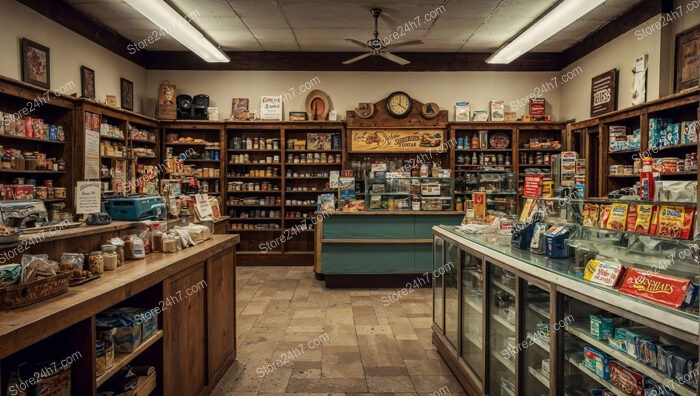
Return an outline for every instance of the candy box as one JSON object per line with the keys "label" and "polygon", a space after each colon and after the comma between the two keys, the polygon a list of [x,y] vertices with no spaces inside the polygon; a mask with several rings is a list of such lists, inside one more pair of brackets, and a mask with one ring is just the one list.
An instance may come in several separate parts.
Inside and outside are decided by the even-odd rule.
{"label": "candy box", "polygon": [[626,223],[627,217],[628,208],[628,204],[622,203],[615,203],[611,205],[611,210],[609,218],[606,225],[606,229],[619,230],[625,230],[627,225]]}
{"label": "candy box", "polygon": [[[645,271],[634,268],[629,268],[626,273],[620,288],[620,292],[656,303],[662,305],[676,309],[680,307],[687,301],[694,301],[697,291],[690,280],[661,274],[650,271]],[[691,297],[687,298],[689,292]]]}
{"label": "candy box", "polygon": [[606,380],[610,380],[610,360],[608,356],[602,352],[595,349],[591,347],[584,347],[584,365],[586,368],[600,377]]}
{"label": "candy box", "polygon": [[[626,352],[626,342],[624,338],[620,339],[621,338],[611,337],[609,338],[608,339],[608,343],[610,347],[619,351],[627,353]],[[616,331],[617,333],[617,328]]]}
{"label": "candy box", "polygon": [[670,359],[674,351],[680,349],[676,346],[672,345],[668,345],[660,343],[656,345],[657,357],[657,369],[665,373],[669,373],[671,369],[670,368]]}
{"label": "candy box", "polygon": [[697,355],[681,350],[676,350],[671,353],[671,359],[668,359],[672,369],[670,376],[683,384],[690,384],[693,376],[697,378],[698,373],[690,371],[689,368],[696,364],[698,361]]}
{"label": "candy box", "polygon": [[613,336],[614,327],[612,318],[606,318],[599,315],[590,315],[590,332],[593,337],[599,340],[607,339]]}
{"label": "candy box", "polygon": [[642,337],[637,337],[636,341],[637,355],[639,360],[648,366],[655,368],[657,367],[657,346],[658,340],[652,340],[646,339]]}
{"label": "candy box", "polygon": [[665,143],[667,146],[676,145],[680,144],[681,134],[681,124],[676,123],[667,126],[666,131]]}
{"label": "candy box", "polygon": [[617,328],[616,331],[616,338],[623,339],[625,340],[626,353],[634,358],[638,358],[637,343],[637,339],[640,338],[651,341],[653,340],[653,338],[639,333],[631,328]]}
{"label": "candy box", "polygon": [[617,287],[622,279],[625,272],[625,267],[618,263],[612,262],[603,262],[599,260],[593,259],[589,260],[584,269],[584,280],[612,287]]}
{"label": "candy box", "polygon": [[617,387],[629,395],[638,396],[644,396],[644,376],[641,374],[613,360],[610,365],[610,382]]}

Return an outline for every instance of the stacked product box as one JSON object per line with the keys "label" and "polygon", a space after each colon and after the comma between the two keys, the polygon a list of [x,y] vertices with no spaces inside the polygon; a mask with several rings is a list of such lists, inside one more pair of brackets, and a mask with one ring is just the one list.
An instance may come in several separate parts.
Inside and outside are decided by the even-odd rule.
{"label": "stacked product box", "polygon": [[649,148],[658,148],[683,144],[692,144],[697,143],[697,121],[690,121],[674,123],[672,119],[662,118],[649,118]]}
{"label": "stacked product box", "polygon": [[609,126],[609,152],[613,152],[631,150],[639,150],[641,147],[641,129],[634,129],[630,135],[629,133],[629,129],[625,126]]}

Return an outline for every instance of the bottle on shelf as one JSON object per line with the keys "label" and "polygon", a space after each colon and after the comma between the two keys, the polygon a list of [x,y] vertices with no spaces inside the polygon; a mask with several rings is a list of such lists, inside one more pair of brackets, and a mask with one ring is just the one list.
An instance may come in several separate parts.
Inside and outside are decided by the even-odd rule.
{"label": "bottle on shelf", "polygon": [[479,159],[479,165],[485,165],[485,156],[483,152],[481,154],[480,152]]}
{"label": "bottle on shelf", "polygon": [[474,153],[472,154],[471,163],[473,165],[477,165],[478,163],[478,159],[476,153]]}
{"label": "bottle on shelf", "polygon": [[462,198],[463,197],[459,196],[456,201],[456,211],[463,211],[463,203]]}
{"label": "bottle on shelf", "polygon": [[413,211],[420,211],[421,205],[420,198],[419,200],[418,194],[412,194],[411,203],[412,206],[411,207]]}
{"label": "bottle on shelf", "polygon": [[421,163],[420,172],[420,177],[429,177],[428,166],[425,162]]}

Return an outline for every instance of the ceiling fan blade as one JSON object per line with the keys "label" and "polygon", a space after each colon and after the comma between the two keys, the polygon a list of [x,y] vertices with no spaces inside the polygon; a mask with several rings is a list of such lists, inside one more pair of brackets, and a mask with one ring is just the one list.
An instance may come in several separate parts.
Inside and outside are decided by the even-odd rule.
{"label": "ceiling fan blade", "polygon": [[358,40],[352,39],[344,39],[347,41],[355,44],[363,48],[368,48],[368,47],[367,43],[362,42]]}
{"label": "ceiling fan blade", "polygon": [[391,53],[383,51],[379,53],[380,56],[391,61],[401,65],[405,65],[410,63],[411,62],[407,60]]}
{"label": "ceiling fan blade", "polygon": [[370,53],[366,53],[364,54],[351,59],[347,60],[341,63],[348,65],[347,64],[353,63],[370,56],[373,55]]}
{"label": "ceiling fan blade", "polygon": [[399,47],[415,45],[419,45],[424,44],[421,40],[415,40],[411,41],[403,42],[400,43],[390,44],[384,48],[395,48]]}

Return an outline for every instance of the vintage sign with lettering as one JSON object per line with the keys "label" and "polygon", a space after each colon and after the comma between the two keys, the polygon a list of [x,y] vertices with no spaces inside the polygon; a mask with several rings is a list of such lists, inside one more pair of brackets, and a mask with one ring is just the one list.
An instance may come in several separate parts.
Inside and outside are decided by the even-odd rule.
{"label": "vintage sign with lettering", "polygon": [[447,152],[448,148],[443,145],[445,139],[443,130],[437,129],[403,130],[401,129],[356,129],[352,131],[351,140],[351,152],[419,152],[435,150],[439,153],[441,149]]}
{"label": "vintage sign with lettering", "polygon": [[617,68],[592,78],[591,101],[590,117],[595,117],[617,110]]}

